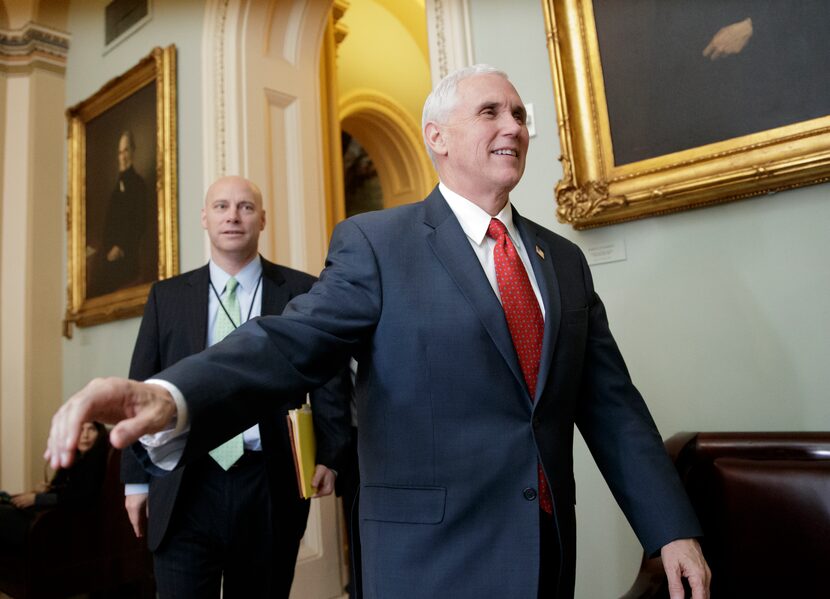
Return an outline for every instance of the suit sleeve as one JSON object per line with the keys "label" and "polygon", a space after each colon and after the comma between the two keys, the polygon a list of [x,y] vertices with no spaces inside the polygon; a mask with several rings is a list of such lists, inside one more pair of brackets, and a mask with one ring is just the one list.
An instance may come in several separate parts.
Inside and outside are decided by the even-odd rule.
{"label": "suit sleeve", "polygon": [[[154,284],[149,294],[132,356],[129,374],[129,378],[141,381],[145,380],[155,374],[161,367],[161,358],[159,346],[158,319],[158,314],[156,294],[156,287]],[[121,458],[121,481],[126,484],[145,484],[150,482],[151,477],[140,464],[133,451],[122,451]]]}
{"label": "suit sleeve", "polygon": [[317,389],[310,394],[317,446],[316,462],[336,471],[341,469],[346,450],[349,444],[351,431],[350,410],[351,392],[352,388],[349,368],[345,368],[324,386]]}
{"label": "suit sleeve", "polygon": [[373,331],[379,317],[381,304],[380,277],[373,248],[361,229],[352,221],[344,221],[335,228],[324,271],[309,292],[293,299],[280,316],[266,316],[250,321],[207,350],[184,359],[158,374],[157,378],[169,381],[181,390],[188,404],[190,423],[187,444],[181,463],[186,463],[254,423],[266,402],[285,401],[293,395],[307,393],[326,383],[337,374]]}
{"label": "suit sleeve", "polygon": [[661,437],[642,397],[632,382],[622,356],[610,331],[604,305],[594,290],[587,264],[580,252],[588,302],[588,328],[582,383],[582,395],[576,417],[576,423],[611,490],[648,554],[653,554],[671,540],[702,536],[702,531],[675,469],[665,450]]}

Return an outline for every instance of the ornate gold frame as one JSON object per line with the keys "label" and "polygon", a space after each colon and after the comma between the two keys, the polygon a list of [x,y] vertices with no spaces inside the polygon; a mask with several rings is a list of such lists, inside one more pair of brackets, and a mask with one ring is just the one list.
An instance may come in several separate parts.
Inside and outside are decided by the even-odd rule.
{"label": "ornate gold frame", "polygon": [[592,2],[588,0],[542,0],[558,117],[563,177],[556,186],[557,216],[560,222],[572,224],[576,229],[596,227],[759,195],[830,180],[830,116],[803,122],[619,166],[614,164],[608,113]]}
{"label": "ornate gold frame", "polygon": [[68,245],[67,262],[67,306],[64,324],[64,335],[71,339],[73,322],[79,326],[89,326],[142,314],[151,283],[133,286],[92,298],[87,298],[86,255],[86,125],[92,119],[121,102],[155,80],[156,86],[156,188],[158,211],[158,267],[157,280],[169,277],[178,273],[176,101],[176,48],[172,45],[165,48],[156,48],[129,71],[110,81],[91,97],[67,110],[68,130],[68,195],[67,218]]}

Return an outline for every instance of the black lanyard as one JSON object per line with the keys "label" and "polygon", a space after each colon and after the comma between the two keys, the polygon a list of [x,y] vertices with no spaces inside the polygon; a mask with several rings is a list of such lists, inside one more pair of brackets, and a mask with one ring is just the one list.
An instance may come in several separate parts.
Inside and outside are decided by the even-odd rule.
{"label": "black lanyard", "polygon": [[[211,280],[209,284],[215,295],[218,301],[220,306],[228,318],[234,329],[238,328],[239,325],[236,324],[222,301],[221,298]],[[257,292],[260,286],[262,279],[262,274],[260,274],[253,293],[247,316],[244,322],[247,322],[251,316]]]}

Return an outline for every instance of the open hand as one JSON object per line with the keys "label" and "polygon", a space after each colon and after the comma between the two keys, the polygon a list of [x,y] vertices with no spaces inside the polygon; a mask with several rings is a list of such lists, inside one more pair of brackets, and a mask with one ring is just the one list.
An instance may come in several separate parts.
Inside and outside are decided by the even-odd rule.
{"label": "open hand", "polygon": [[99,378],[92,381],[68,400],[53,417],[44,458],[49,461],[53,469],[70,467],[74,459],[82,424],[89,421],[97,421],[115,425],[110,434],[111,444],[117,448],[123,448],[134,442],[143,435],[158,432],[168,427],[176,415],[175,402],[167,390],[160,386],[119,378]]}

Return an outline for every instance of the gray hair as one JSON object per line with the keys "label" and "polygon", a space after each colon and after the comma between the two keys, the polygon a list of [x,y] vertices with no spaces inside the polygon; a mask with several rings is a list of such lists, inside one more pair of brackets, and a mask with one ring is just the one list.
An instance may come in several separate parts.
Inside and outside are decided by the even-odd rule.
{"label": "gray hair", "polygon": [[428,96],[424,104],[422,116],[422,130],[427,151],[434,163],[434,157],[431,149],[426,141],[425,129],[427,122],[444,123],[455,106],[457,98],[457,89],[460,82],[473,76],[491,74],[498,75],[509,81],[509,76],[505,72],[486,64],[477,64],[456,70],[444,77],[436,86]]}

